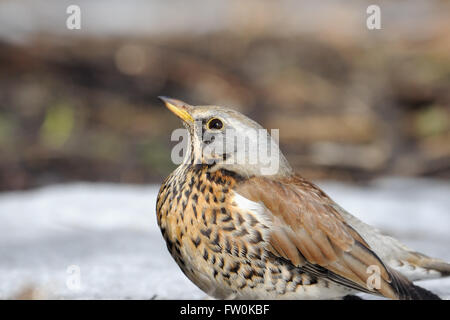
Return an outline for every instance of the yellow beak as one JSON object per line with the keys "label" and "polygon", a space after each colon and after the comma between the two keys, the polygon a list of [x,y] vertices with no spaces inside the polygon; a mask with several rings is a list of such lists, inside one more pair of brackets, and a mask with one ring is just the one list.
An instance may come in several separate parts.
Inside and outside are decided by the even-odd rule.
{"label": "yellow beak", "polygon": [[193,123],[195,121],[194,120],[191,115],[188,111],[191,107],[190,105],[180,100],[170,98],[162,96],[157,97],[162,100],[165,104],[167,108],[171,111],[177,116],[184,121]]}

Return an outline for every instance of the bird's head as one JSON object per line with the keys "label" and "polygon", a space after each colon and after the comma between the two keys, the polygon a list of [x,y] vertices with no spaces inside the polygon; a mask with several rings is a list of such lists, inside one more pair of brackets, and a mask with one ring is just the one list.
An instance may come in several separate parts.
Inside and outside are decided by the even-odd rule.
{"label": "bird's head", "polygon": [[283,176],[291,174],[292,169],[279,149],[277,139],[271,136],[268,131],[263,128],[256,122],[236,111],[228,108],[217,106],[193,106],[179,100],[165,97],[160,97],[168,109],[180,118],[189,133],[189,139],[184,160],[184,164],[195,164],[208,165],[211,171],[222,169],[228,170],[245,177],[264,175],[277,176]]}

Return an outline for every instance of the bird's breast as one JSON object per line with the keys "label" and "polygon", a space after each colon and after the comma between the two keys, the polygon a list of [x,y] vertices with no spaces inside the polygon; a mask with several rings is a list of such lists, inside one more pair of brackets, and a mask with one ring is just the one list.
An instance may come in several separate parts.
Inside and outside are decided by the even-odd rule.
{"label": "bird's breast", "polygon": [[[263,214],[263,206],[259,204],[246,199],[235,192],[234,188],[237,182],[234,178],[219,171],[212,174],[204,170],[187,170],[183,171],[175,171],[162,187],[158,196],[157,212],[159,225],[170,252],[184,273],[203,290],[211,295],[223,297],[230,293],[233,288],[243,288],[250,285],[255,286],[263,281],[267,258],[266,246],[270,228],[270,222]],[[214,290],[219,292],[210,292]]]}

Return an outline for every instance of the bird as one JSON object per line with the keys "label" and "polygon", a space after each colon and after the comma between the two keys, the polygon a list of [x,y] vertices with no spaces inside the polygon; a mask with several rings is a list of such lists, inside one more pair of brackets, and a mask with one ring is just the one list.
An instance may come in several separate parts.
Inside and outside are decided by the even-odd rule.
{"label": "bird", "polygon": [[[177,99],[159,97],[170,111],[180,118],[188,134],[188,141],[182,162],[163,182],[158,194],[156,208],[157,221],[169,252],[184,274],[198,287],[211,297],[218,299],[361,299],[360,292],[390,299],[413,300],[440,300],[437,295],[414,284],[415,280],[450,276],[450,264],[415,251],[350,214],[335,202],[317,186],[293,171],[274,138],[256,122],[233,109],[211,105],[194,106]],[[269,141],[271,158],[276,162],[275,170],[268,170],[268,162],[252,160],[251,154]],[[229,132],[246,141],[245,148],[239,147],[222,148],[232,142],[224,142]],[[216,142],[221,147],[209,152],[204,151]],[[257,137],[251,134],[255,130],[266,134]]]}

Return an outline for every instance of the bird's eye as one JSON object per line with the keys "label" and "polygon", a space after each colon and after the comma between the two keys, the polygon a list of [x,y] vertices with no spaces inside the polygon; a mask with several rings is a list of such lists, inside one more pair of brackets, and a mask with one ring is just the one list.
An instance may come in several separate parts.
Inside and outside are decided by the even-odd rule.
{"label": "bird's eye", "polygon": [[223,128],[223,123],[220,119],[216,118],[212,118],[208,121],[207,126],[207,128],[210,129],[214,129],[219,130]]}

